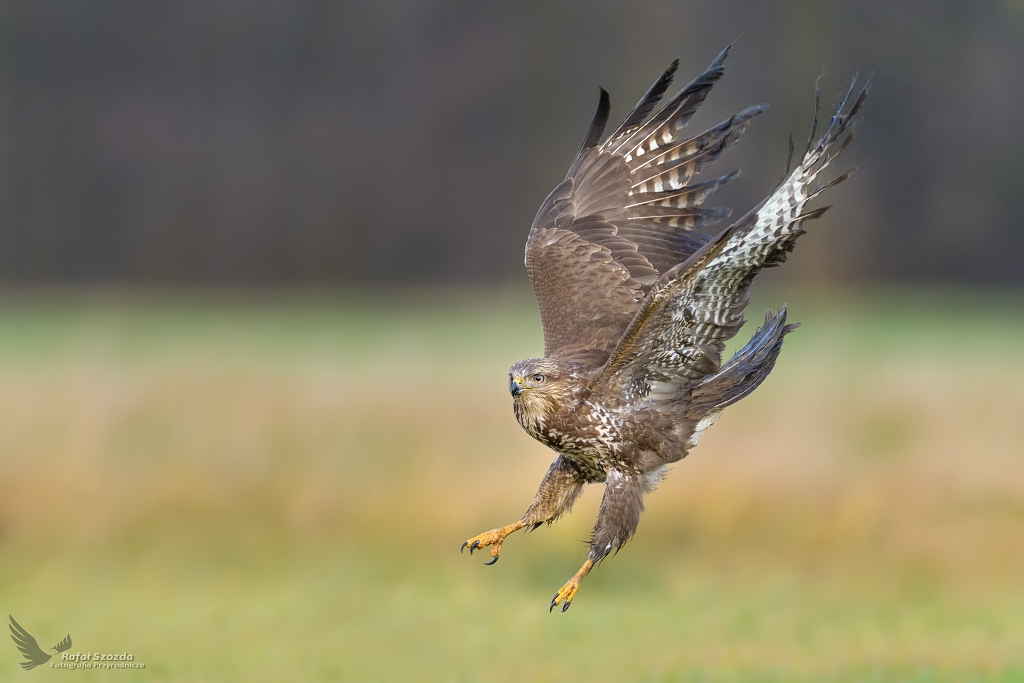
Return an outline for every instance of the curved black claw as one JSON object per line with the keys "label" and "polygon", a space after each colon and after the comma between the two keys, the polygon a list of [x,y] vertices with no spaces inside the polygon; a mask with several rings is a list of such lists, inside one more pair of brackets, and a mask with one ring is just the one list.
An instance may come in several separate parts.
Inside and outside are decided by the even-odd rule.
{"label": "curved black claw", "polygon": [[468,541],[467,541],[463,543],[460,549],[460,553],[462,553],[464,551],[468,544]]}
{"label": "curved black claw", "polygon": [[474,541],[472,545],[468,546],[471,554],[472,555],[475,549],[479,548],[480,544],[480,541]]}
{"label": "curved black claw", "polygon": [[495,564],[498,560],[500,556],[501,555],[496,555],[488,562],[482,563],[486,566],[489,566]]}
{"label": "curved black claw", "polygon": [[549,609],[549,613],[551,613],[556,605],[556,602],[558,598],[559,593],[556,593],[554,597],[552,599]]}
{"label": "curved black claw", "polygon": [[570,607],[571,603],[571,601],[566,601],[560,611],[564,613]]}

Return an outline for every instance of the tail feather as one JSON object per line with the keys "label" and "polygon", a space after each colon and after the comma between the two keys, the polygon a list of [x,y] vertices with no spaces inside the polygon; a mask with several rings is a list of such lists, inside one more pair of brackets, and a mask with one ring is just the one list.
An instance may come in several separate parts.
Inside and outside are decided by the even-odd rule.
{"label": "tail feather", "polygon": [[714,374],[709,376],[694,388],[691,397],[691,405],[705,412],[719,411],[737,402],[755,390],[770,374],[780,353],[785,335],[797,328],[799,324],[786,324],[787,310],[784,305],[777,315],[773,316],[770,310],[766,313],[764,325],[758,330],[746,345],[735,354]]}

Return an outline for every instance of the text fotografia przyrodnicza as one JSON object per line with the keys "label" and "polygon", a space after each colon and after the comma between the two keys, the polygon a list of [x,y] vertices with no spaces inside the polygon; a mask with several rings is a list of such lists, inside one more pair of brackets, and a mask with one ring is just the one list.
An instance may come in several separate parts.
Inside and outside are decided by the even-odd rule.
{"label": "text fotografia przyrodnicza", "polygon": [[61,656],[61,661],[50,661],[50,668],[81,669],[145,669],[145,663],[136,662],[133,653],[118,653],[83,652],[71,653],[64,652]]}

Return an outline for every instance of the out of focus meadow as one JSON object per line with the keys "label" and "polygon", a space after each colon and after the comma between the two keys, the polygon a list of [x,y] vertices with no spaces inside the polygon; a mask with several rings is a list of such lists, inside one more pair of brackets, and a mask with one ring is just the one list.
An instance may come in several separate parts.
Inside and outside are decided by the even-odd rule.
{"label": "out of focus meadow", "polygon": [[[14,643],[0,643],[0,680],[552,682],[1024,681],[1024,135],[1024,1],[726,0],[525,3],[289,0],[177,2],[14,0],[0,8],[0,616],[12,615],[46,649],[70,633],[73,652],[130,653],[145,670],[20,670]],[[801,321],[766,384],[726,413],[650,498],[635,540],[589,575],[569,612],[548,614],[550,598],[583,562],[602,487],[589,489],[569,518],[505,542],[500,563],[458,552],[465,539],[520,517],[553,456],[517,427],[507,389],[508,366],[543,349],[539,318],[523,272],[523,243],[538,204],[563,177],[594,114],[599,85],[611,91],[613,126],[673,59],[682,58],[676,85],[686,84],[734,41],[726,75],[686,129],[694,135],[758,102],[772,106],[701,180],[743,170],[713,202],[743,214],[770,193],[785,164],[786,137],[806,138],[817,81],[827,116],[855,73],[874,79],[855,141],[833,169],[860,168],[856,177],[821,198],[836,207],[803,240],[783,275],[760,277],[736,348],[752,335],[766,307],[789,301],[791,320]]]}
{"label": "out of focus meadow", "polygon": [[0,604],[46,646],[71,633],[75,651],[132,652],[142,671],[18,671],[13,645],[0,658],[0,677],[85,680],[302,681],[1024,681],[1024,300],[1018,290],[773,291],[754,302],[738,343],[751,335],[765,306],[788,300],[792,318],[805,324],[789,338],[776,371],[758,391],[729,411],[651,497],[636,539],[588,578],[569,612],[548,614],[550,596],[580,565],[601,490],[593,486],[569,516],[553,526],[509,538],[497,566],[457,552],[464,539],[519,517],[552,457],[515,424],[505,382],[512,361],[541,352],[539,322],[529,293],[507,290],[321,294],[8,294],[0,302]]}

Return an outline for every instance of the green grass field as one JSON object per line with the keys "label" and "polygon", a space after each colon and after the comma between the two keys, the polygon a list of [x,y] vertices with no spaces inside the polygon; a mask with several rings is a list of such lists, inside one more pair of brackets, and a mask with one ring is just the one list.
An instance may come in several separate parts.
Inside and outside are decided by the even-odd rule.
{"label": "green grass field", "polygon": [[14,644],[0,645],[0,679],[11,680],[228,681],[1024,681],[1024,296],[1020,292],[873,290],[772,294],[751,307],[739,344],[752,334],[766,305],[789,300],[791,319],[801,321],[771,378],[749,398],[729,410],[650,498],[637,538],[588,577],[569,612],[548,614],[550,596],[582,563],[601,490],[589,490],[571,515],[551,527],[508,539],[497,566],[457,552],[464,539],[519,517],[553,456],[519,429],[512,415],[505,374],[512,361],[541,352],[540,326],[530,297],[518,292],[314,295],[114,295],[8,294],[0,298],[0,605],[48,648],[70,632],[75,652],[132,653],[145,671],[20,669]]}

